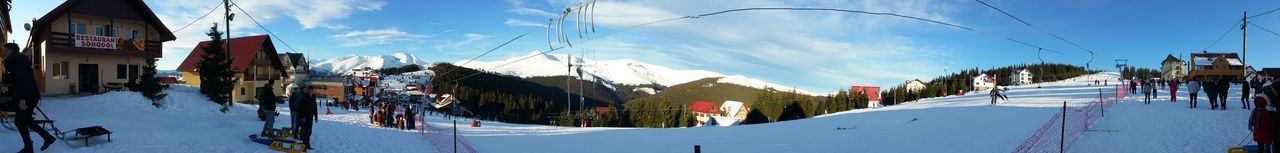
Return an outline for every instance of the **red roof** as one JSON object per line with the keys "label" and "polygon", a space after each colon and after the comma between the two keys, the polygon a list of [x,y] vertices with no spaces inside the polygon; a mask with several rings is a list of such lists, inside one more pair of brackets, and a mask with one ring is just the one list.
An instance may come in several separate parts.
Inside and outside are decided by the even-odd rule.
{"label": "red roof", "polygon": [[160,77],[157,78],[159,78],[159,82],[163,84],[177,84],[182,83],[176,78],[178,77],[170,76],[164,76]]}
{"label": "red roof", "polygon": [[689,106],[689,109],[695,112],[708,113],[718,113],[720,109],[716,109],[717,105],[716,103],[699,101],[696,101],[696,102]]}
{"label": "red roof", "polygon": [[[259,35],[255,36],[249,36],[229,39],[231,46],[232,67],[238,72],[242,72],[252,64],[252,59],[255,59],[259,50],[266,52],[268,59],[277,59],[275,60],[270,60],[272,65],[279,68],[282,73],[285,73],[284,66],[279,59],[275,49],[268,35]],[[198,44],[177,69],[179,71],[188,71],[186,72],[196,71],[197,65],[205,54],[203,48],[209,45],[212,41],[203,41]]]}
{"label": "red roof", "polygon": [[[176,39],[176,36],[172,33],[146,4],[143,0],[67,0],[34,22],[33,31],[49,30],[57,19],[66,15],[67,12],[71,12],[85,14],[93,14],[100,17],[120,18],[127,19],[145,20],[158,31],[161,41],[171,41]],[[141,17],[146,19],[137,19],[137,17]],[[79,8],[74,8],[77,6],[83,6]]]}

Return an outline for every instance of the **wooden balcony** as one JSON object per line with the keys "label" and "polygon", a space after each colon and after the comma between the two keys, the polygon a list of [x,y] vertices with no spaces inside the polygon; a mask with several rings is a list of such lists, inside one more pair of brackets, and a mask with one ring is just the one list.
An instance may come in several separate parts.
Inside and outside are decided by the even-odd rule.
{"label": "wooden balcony", "polygon": [[144,53],[154,55],[157,57],[162,57],[162,41],[146,40],[141,42],[141,47],[135,47],[135,42],[130,40],[120,39],[116,44],[116,49],[106,49],[94,48],[76,47],[73,40],[74,34],[58,32],[51,32],[46,36],[50,50],[57,52],[62,51],[71,53],[90,54],[116,55],[119,56],[142,56]]}

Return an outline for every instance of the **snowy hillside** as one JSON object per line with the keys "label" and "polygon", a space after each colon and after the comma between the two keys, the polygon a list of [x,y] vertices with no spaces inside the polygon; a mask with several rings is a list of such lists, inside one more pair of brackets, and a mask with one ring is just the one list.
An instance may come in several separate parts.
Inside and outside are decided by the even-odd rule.
{"label": "snowy hillside", "polygon": [[366,56],[354,55],[342,57],[338,57],[322,60],[311,64],[313,71],[328,72],[328,73],[341,74],[349,72],[354,69],[368,67],[376,69],[382,68],[399,67],[412,64],[425,65],[431,64],[411,54],[405,53],[396,53],[396,54],[376,56]]}
{"label": "snowy hillside", "polygon": [[[585,80],[594,80],[593,75],[609,82],[634,85],[643,84],[655,84],[665,86],[672,86],[700,79],[714,77],[726,77],[718,82],[737,84],[756,88],[771,87],[779,89],[790,89],[784,86],[746,77],[741,75],[727,76],[720,73],[704,70],[679,70],[629,59],[613,60],[596,60],[587,58],[577,57],[570,59],[568,55],[562,54],[540,54],[540,51],[534,51],[529,54],[522,56],[512,57],[498,61],[458,61],[453,64],[467,64],[461,66],[495,72],[508,75],[524,77],[545,76],[562,76],[567,74],[577,75],[578,70],[568,70],[567,63],[582,64],[586,76]],[[528,58],[502,67],[497,66],[528,57]]]}
{"label": "snowy hillside", "polygon": [[[464,142],[479,152],[691,152],[694,145],[700,145],[703,152],[1011,152],[1059,111],[1064,101],[1073,109],[1083,106],[1114,86],[1089,85],[1094,80],[1117,79],[1117,73],[1105,73],[1079,77],[1057,82],[1041,83],[1042,88],[1031,85],[1009,87],[1008,100],[991,106],[988,95],[972,93],[961,96],[934,98],[879,108],[846,111],[799,120],[743,126],[696,128],[585,128],[514,124],[485,121],[482,127],[457,126]],[[113,142],[84,148],[72,148],[59,142],[46,152],[272,152],[265,146],[248,141],[246,136],[259,130],[263,125],[253,117],[254,106],[236,104],[229,113],[216,112],[217,106],[204,99],[195,88],[177,86],[169,90],[165,109],[153,109],[146,100],[134,92],[116,92],[84,97],[46,97],[41,106],[62,130],[98,125],[114,130]],[[1106,109],[1106,116],[1098,119],[1066,152],[1219,152],[1249,138],[1245,126],[1249,111],[1239,108],[1239,88],[1232,88],[1228,110],[1209,110],[1206,97],[1200,96],[1200,108],[1188,109],[1185,90],[1179,90],[1177,102],[1168,102],[1168,90],[1160,89],[1161,96],[1148,105],[1137,100],[1142,96],[1132,96]],[[435,134],[368,126],[368,112],[333,109],[333,115],[320,115],[321,121],[316,124],[315,152],[438,152],[452,145],[451,138]],[[18,150],[21,146],[16,132],[0,130],[0,150]],[[464,126],[470,119],[449,120],[439,116],[424,117],[428,126],[450,129],[455,121]],[[276,126],[288,126],[288,111],[284,107]]]}

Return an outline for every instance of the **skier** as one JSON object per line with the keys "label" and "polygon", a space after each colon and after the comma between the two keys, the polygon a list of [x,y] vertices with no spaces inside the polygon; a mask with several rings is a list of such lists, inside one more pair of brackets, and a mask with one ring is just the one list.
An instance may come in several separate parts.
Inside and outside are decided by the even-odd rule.
{"label": "skier", "polygon": [[268,135],[270,131],[274,128],[274,122],[276,114],[277,113],[275,109],[277,101],[273,89],[274,79],[267,80],[267,84],[263,85],[259,92],[257,99],[259,102],[260,110],[261,114],[264,114],[263,119],[265,122],[263,129],[262,135]]}
{"label": "skier", "polygon": [[1197,104],[1198,97],[1198,93],[1200,89],[1200,84],[1198,79],[1194,79],[1190,81],[1189,81],[1186,86],[1189,94],[1189,100],[1190,108],[1195,108]]}
{"label": "skier", "polygon": [[1254,106],[1258,106],[1253,110],[1249,119],[1249,130],[1253,131],[1253,136],[1258,145],[1259,152],[1264,153],[1268,153],[1272,151],[1271,147],[1272,147],[1274,132],[1274,122],[1271,118],[1273,113],[1264,109],[1267,105],[1262,101],[1257,101]]}
{"label": "skier", "polygon": [[1144,82],[1142,85],[1142,92],[1144,96],[1144,102],[1145,104],[1149,104],[1153,94],[1152,93],[1153,90],[1152,87],[1153,86],[1151,81],[1144,81]]}
{"label": "skier", "polygon": [[40,97],[39,89],[37,88],[32,67],[32,60],[18,52],[19,48],[17,44],[9,43],[4,45],[6,52],[4,55],[5,80],[9,80],[5,84],[10,91],[7,96],[12,97],[17,104],[17,110],[14,122],[22,139],[24,147],[18,153],[29,153],[33,152],[32,146],[33,142],[29,134],[33,131],[40,135],[44,141],[40,149],[42,151],[46,150],[51,144],[57,140],[43,128],[34,123],[33,113],[39,103]]}
{"label": "skier", "polygon": [[996,88],[992,88],[989,93],[991,98],[991,105],[995,105],[996,104],[998,99],[1001,97],[999,91],[1000,93],[1000,89]]}
{"label": "skier", "polygon": [[1180,82],[1178,80],[1174,80],[1172,79],[1166,84],[1168,84],[1170,97],[1170,102],[1176,102],[1176,99],[1177,95],[1176,95],[1178,87]]}

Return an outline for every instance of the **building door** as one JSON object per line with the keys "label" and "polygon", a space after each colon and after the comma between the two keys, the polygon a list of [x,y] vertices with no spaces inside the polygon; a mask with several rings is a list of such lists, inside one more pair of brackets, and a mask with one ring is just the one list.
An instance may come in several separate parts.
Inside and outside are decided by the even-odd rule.
{"label": "building door", "polygon": [[79,67],[79,73],[78,71],[79,76],[78,83],[79,81],[78,87],[80,92],[96,93],[100,90],[99,73],[98,64],[79,64],[78,69]]}

